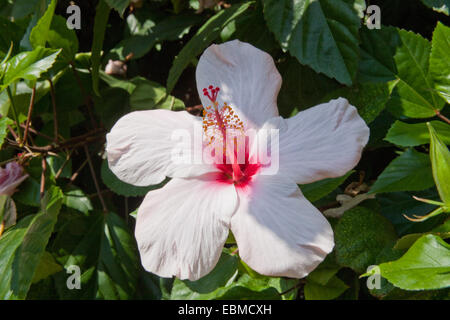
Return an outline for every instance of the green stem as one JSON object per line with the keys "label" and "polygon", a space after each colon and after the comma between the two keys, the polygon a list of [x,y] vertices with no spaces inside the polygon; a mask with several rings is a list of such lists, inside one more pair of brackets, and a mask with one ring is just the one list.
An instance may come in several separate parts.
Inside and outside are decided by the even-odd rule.
{"label": "green stem", "polygon": [[414,222],[422,222],[430,218],[438,215],[442,213],[446,212],[447,208],[445,207],[442,207],[438,208],[427,215],[423,216],[418,216],[414,215],[415,218],[411,218],[405,215],[402,215],[407,219]]}
{"label": "green stem", "polygon": [[10,101],[13,112],[13,116],[14,116],[18,132],[19,140],[21,141],[17,141],[20,143],[22,140],[22,134],[20,125],[18,117],[17,110],[14,103],[11,91],[9,86],[5,89],[7,89],[7,93]]}
{"label": "green stem", "polygon": [[413,197],[414,199],[418,201],[434,205],[439,206],[445,206],[445,203],[437,201],[430,200],[421,198],[414,196]]}

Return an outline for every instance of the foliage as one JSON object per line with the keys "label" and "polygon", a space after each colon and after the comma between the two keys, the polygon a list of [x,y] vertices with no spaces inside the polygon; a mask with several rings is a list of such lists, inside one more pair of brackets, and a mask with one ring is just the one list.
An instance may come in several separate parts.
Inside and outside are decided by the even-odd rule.
{"label": "foliage", "polygon": [[[199,1],[143,0],[101,0],[80,2],[83,28],[72,30],[66,26],[68,1],[31,1],[7,0],[0,3],[0,161],[2,166],[11,161],[19,162],[29,176],[12,197],[0,196],[0,298],[5,299],[284,299],[447,299],[450,285],[450,232],[448,216],[450,205],[450,107],[450,38],[449,1],[419,0],[369,1],[381,7],[383,25],[380,30],[367,28],[366,0],[223,0],[208,8],[199,8]],[[354,105],[371,130],[371,139],[358,166],[344,176],[300,186],[302,193],[322,211],[338,207],[337,196],[372,198],[354,205],[339,218],[329,218],[335,235],[335,248],[319,266],[303,280],[259,275],[241,260],[233,236],[229,237],[218,264],[213,271],[198,281],[160,278],[143,270],[133,232],[134,220],[143,197],[150,191],[164,187],[168,179],[155,186],[135,187],[120,181],[109,169],[104,148],[106,134],[120,117],[131,111],[158,109],[197,111],[200,103],[196,90],[195,69],[199,55],[211,44],[235,39],[247,42],[271,54],[283,79],[278,102],[280,114],[285,117],[337,97],[345,97]],[[81,267],[80,290],[69,290],[67,283],[73,265]],[[112,74],[104,69],[110,60],[120,60],[127,68],[122,74]],[[376,275],[382,276],[381,288],[368,290],[365,278]],[[5,224],[6,216],[17,211],[17,223]]]}

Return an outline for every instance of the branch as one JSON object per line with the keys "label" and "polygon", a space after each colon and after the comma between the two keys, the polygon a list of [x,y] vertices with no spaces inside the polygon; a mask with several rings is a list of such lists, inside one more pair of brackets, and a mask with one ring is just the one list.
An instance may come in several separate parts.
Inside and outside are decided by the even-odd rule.
{"label": "branch", "polygon": [[[69,149],[74,149],[97,140],[105,138],[104,133],[104,129],[96,129],[86,134],[79,136],[66,140],[59,144],[54,144],[43,146],[28,146],[29,150],[40,153],[45,153],[52,152],[56,153],[62,150]],[[6,141],[9,145],[17,148],[22,149],[23,147],[22,145],[16,142],[6,138]]]}
{"label": "branch", "polygon": [[106,213],[108,212],[104,199],[102,194],[96,177],[95,172],[91,159],[87,145],[84,145],[84,147],[85,153],[87,158],[91,173],[96,189],[98,195],[103,208],[103,212]]}
{"label": "branch", "polygon": [[58,179],[61,174],[62,174],[63,170],[67,164],[70,160],[71,156],[73,152],[73,150],[72,150],[68,153],[67,154],[66,158],[64,162],[55,175],[55,180]]}
{"label": "branch", "polygon": [[[49,136],[34,129],[30,126],[28,129],[28,131],[38,136],[40,136],[50,141],[54,141],[52,140],[54,139]],[[24,125],[26,124],[24,124],[19,125],[23,128],[27,127]]]}
{"label": "branch", "polygon": [[69,184],[67,185],[70,185],[75,181],[78,176],[80,172],[84,167],[87,164],[88,160],[86,159],[71,177],[70,180]]}
{"label": "branch", "polygon": [[440,119],[444,121],[448,124],[450,124],[450,119],[449,119],[443,115],[441,114],[439,110],[435,110],[436,116],[440,118]]}
{"label": "branch", "polygon": [[34,86],[32,90],[29,107],[28,109],[28,113],[26,122],[25,127],[23,141],[21,142],[22,146],[25,142],[26,143],[28,133],[31,120],[32,113],[34,105],[36,92],[36,87]]}
{"label": "branch", "polygon": [[53,114],[54,130],[54,141],[57,142],[58,140],[58,125],[57,116],[56,101],[54,88],[53,83],[51,79],[49,79],[50,89],[51,98],[53,110]]}
{"label": "branch", "polygon": [[40,184],[40,198],[42,199],[44,195],[45,191],[45,175],[47,167],[46,158],[47,157],[43,156],[41,161],[42,165],[41,179]]}

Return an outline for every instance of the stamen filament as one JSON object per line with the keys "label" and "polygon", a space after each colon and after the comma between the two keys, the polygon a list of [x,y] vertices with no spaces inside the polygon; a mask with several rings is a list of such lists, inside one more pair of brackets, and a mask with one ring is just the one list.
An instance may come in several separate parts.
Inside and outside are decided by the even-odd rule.
{"label": "stamen filament", "polygon": [[[232,177],[234,181],[239,181],[243,176],[243,174],[239,164],[237,162],[237,154],[234,147],[232,148],[228,147],[226,132],[226,128],[223,121],[221,116],[218,111],[217,104],[215,104],[215,113],[218,124],[223,138],[223,143],[226,153],[224,156],[224,163],[226,163],[226,156],[227,154],[230,158],[232,162],[233,163],[231,163],[233,171],[233,177]],[[233,151],[231,152],[230,153],[230,149]]]}
{"label": "stamen filament", "polygon": [[207,88],[203,88],[203,94],[212,102],[213,108],[213,113],[210,106],[206,106],[203,115],[204,132],[207,134],[209,128],[213,128],[213,136],[209,138],[209,144],[216,140],[214,136],[214,131],[218,129],[222,138],[223,147],[225,152],[223,155],[223,163],[226,163],[227,155],[231,161],[232,171],[233,169],[233,175],[232,179],[235,183],[240,181],[244,176],[240,166],[237,160],[237,153],[234,147],[234,143],[229,146],[228,144],[226,130],[230,128],[234,129],[243,130],[243,123],[233,111],[231,107],[225,103],[221,110],[219,110],[219,105],[217,101],[218,94],[220,90],[217,86],[215,88],[211,85]]}

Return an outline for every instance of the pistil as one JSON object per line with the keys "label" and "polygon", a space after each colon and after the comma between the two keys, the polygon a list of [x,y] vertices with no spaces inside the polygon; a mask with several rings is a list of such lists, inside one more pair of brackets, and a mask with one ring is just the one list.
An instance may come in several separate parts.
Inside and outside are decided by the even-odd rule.
{"label": "pistil", "polygon": [[[222,144],[224,149],[223,162],[226,163],[227,154],[231,160],[232,172],[232,179],[234,183],[238,183],[244,176],[240,166],[237,160],[237,150],[235,150],[235,144],[233,139],[232,143],[227,141],[227,129],[239,130],[243,131],[243,124],[228,104],[225,103],[221,110],[219,110],[219,105],[217,101],[217,97],[220,90],[218,87],[209,86],[209,91],[205,87],[203,90],[204,95],[212,102],[213,108],[213,112],[209,113],[211,106],[207,106],[204,112],[204,131],[207,136],[208,134],[208,129],[213,128],[213,135],[215,135],[217,130],[217,128],[221,136]],[[210,143],[216,140],[216,136],[212,136],[210,139]]]}

